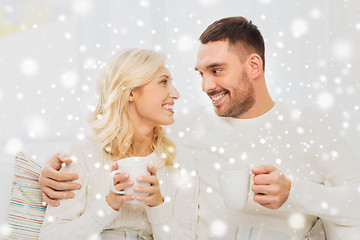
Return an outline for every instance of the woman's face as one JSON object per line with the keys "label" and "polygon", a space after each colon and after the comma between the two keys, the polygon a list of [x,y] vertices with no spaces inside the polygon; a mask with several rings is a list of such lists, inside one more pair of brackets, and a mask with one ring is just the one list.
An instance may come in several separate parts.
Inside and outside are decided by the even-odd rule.
{"label": "woman's face", "polygon": [[154,79],[150,82],[141,87],[136,89],[132,91],[132,94],[129,98],[130,104],[132,104],[134,111],[132,111],[132,119],[135,120],[135,118],[143,123],[151,124],[151,126],[164,125],[168,125],[174,123],[173,113],[174,115],[174,101],[180,97],[178,92],[172,84],[172,79],[170,74],[166,67],[162,66],[156,73]]}

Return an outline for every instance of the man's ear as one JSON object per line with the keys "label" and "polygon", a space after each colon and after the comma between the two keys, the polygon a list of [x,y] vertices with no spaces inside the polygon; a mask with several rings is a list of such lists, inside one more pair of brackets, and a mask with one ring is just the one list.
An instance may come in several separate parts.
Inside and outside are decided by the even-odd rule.
{"label": "man's ear", "polygon": [[250,78],[255,79],[260,75],[263,70],[263,63],[262,59],[258,54],[254,53],[248,57],[248,58],[246,62],[246,69],[247,73]]}

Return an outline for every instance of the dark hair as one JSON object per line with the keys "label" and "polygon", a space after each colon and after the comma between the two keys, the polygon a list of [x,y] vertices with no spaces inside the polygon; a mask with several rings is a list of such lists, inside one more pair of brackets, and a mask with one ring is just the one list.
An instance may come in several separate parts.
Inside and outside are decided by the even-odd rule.
{"label": "dark hair", "polygon": [[262,35],[256,26],[252,22],[243,17],[227,17],[229,18],[224,18],[217,21],[208,26],[206,30],[202,33],[199,39],[202,44],[206,44],[209,42],[220,41],[225,40],[229,42],[229,47],[243,47],[247,54],[256,53],[262,58],[263,64],[263,70],[265,67],[265,46],[264,41]]}

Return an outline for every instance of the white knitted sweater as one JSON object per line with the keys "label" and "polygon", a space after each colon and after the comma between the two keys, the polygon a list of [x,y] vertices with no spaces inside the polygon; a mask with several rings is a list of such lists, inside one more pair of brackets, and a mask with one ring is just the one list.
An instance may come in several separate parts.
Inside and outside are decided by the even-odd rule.
{"label": "white knitted sweater", "polygon": [[[184,119],[178,118],[176,124],[171,127],[171,136],[179,142],[193,151],[198,161],[198,168],[200,183],[200,194],[199,198],[200,214],[199,239],[272,239],[303,239],[315,221],[317,216],[321,218],[325,226],[328,240],[354,240],[360,238],[360,162],[329,123],[325,117],[310,110],[298,108],[277,103],[270,111],[259,117],[251,119],[219,118],[212,109],[199,108],[188,114],[184,115]],[[225,207],[219,191],[217,169],[221,164],[235,161],[245,163],[252,167],[262,164],[271,164],[284,172],[293,182],[288,200],[278,210],[270,210],[254,202],[250,195],[246,208],[242,210],[233,210]]]}

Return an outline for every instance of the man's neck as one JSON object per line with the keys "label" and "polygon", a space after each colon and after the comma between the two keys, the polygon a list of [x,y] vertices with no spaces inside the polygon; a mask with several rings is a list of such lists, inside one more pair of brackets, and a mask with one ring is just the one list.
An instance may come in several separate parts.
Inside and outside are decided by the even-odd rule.
{"label": "man's neck", "polygon": [[252,107],[246,112],[234,118],[243,119],[247,119],[256,118],[262,115],[263,115],[272,109],[275,103],[274,102],[268,93],[267,96],[257,99],[253,107]]}

